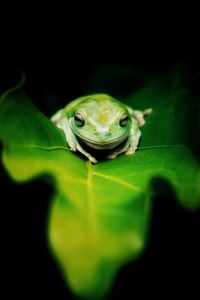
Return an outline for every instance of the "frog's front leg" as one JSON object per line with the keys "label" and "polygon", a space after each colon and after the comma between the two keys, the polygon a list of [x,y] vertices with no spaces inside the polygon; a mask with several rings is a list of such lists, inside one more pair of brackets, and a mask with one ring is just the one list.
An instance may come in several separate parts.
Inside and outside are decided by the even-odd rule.
{"label": "frog's front leg", "polygon": [[129,155],[134,154],[137,148],[141,134],[141,132],[139,128],[138,128],[136,132],[130,132],[130,134],[128,138],[128,148],[124,151],[126,155]]}
{"label": "frog's front leg", "polygon": [[51,117],[51,121],[59,128],[64,132],[67,143],[70,149],[75,152],[77,148],[77,141],[75,135],[74,135],[70,126],[69,121],[67,117],[66,113],[64,109],[60,109],[56,114]]}
{"label": "frog's front leg", "polygon": [[68,144],[70,149],[75,152],[78,151],[88,158],[92,163],[97,163],[97,160],[90,154],[83,149],[79,143],[76,137],[71,128],[70,123],[70,119],[67,118],[66,113],[63,109],[60,109],[56,114],[52,116],[51,121],[59,128],[64,132],[66,138],[67,144]]}
{"label": "frog's front leg", "polygon": [[83,149],[77,140],[76,149],[85,156],[93,163],[97,163],[97,161],[95,157],[94,157]]}
{"label": "frog's front leg", "polygon": [[123,146],[123,147],[116,150],[108,156],[109,159],[113,159],[117,157],[119,155],[125,153],[125,155],[129,155],[134,154],[137,148],[141,134],[141,132],[138,127],[136,133],[135,130],[131,130],[130,134],[127,139],[127,140]]}

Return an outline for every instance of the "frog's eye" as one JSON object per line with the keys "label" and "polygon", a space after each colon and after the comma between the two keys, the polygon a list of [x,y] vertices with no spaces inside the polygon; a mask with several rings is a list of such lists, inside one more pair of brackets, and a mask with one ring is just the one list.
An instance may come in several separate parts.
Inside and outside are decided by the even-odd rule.
{"label": "frog's eye", "polygon": [[127,114],[128,113],[125,113],[121,115],[119,123],[121,127],[125,127],[128,123],[129,118]]}
{"label": "frog's eye", "polygon": [[83,117],[80,113],[76,113],[74,117],[74,121],[76,126],[81,127],[85,124],[84,118]]}

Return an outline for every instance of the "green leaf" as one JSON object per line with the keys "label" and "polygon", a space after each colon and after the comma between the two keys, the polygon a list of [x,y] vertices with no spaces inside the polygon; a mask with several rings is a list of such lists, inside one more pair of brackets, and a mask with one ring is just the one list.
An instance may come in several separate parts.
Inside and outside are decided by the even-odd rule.
{"label": "green leaf", "polygon": [[0,139],[3,143],[2,162],[10,176],[18,182],[28,181],[42,175],[49,174],[53,177],[55,185],[55,191],[49,211],[49,224],[48,233],[49,245],[53,255],[58,263],[67,283],[74,292],[81,297],[90,298],[101,298],[109,291],[116,274],[121,266],[136,258],[143,250],[147,241],[151,211],[151,200],[153,195],[159,193],[159,189],[155,191],[152,186],[153,179],[162,178],[169,184],[174,191],[178,200],[185,208],[192,209],[199,207],[200,199],[200,173],[197,161],[187,145],[190,141],[189,121],[193,118],[192,110],[188,104],[190,95],[186,90],[178,89],[172,86],[165,90],[161,89],[159,84],[154,84],[142,89],[127,99],[127,103],[138,109],[153,107],[154,113],[148,117],[146,125],[142,129],[142,137],[139,148],[135,155],[129,156],[121,156],[113,160],[102,160],[97,165],[93,165],[68,149],[63,133],[53,125],[46,116],[37,109],[20,89],[9,91],[0,98]]}

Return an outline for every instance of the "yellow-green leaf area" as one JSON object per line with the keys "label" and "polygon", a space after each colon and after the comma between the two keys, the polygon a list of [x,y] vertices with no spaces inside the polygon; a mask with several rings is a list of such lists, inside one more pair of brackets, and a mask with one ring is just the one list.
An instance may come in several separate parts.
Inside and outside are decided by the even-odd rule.
{"label": "yellow-green leaf area", "polygon": [[148,117],[147,124],[142,130],[142,138],[137,152],[131,156],[120,156],[113,160],[101,160],[98,164],[94,165],[68,149],[63,133],[52,124],[49,119],[34,106],[21,89],[8,92],[1,97],[0,104],[0,139],[3,145],[2,156],[2,163],[14,181],[23,182],[48,174],[53,178],[54,186],[54,193],[49,207],[48,240],[52,254],[58,264],[67,284],[76,295],[84,298],[95,299],[104,297],[112,286],[113,281],[120,267],[140,255],[146,244],[150,225],[151,209],[151,200],[153,195],[160,192],[152,188],[152,181],[156,178],[162,178],[171,186],[180,204],[189,209],[199,208],[200,198],[200,174],[197,160],[186,142],[185,120],[192,116],[184,101],[189,95],[187,91],[172,90],[167,93],[160,92],[162,96],[148,87],[130,97],[127,102],[138,109],[152,106],[155,112]]}

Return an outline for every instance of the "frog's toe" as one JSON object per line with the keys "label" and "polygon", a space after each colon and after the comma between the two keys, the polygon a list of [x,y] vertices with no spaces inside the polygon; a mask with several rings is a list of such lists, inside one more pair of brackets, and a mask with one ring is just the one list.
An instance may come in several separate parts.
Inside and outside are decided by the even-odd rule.
{"label": "frog's toe", "polygon": [[146,115],[147,115],[151,114],[153,111],[153,109],[151,108],[147,108],[149,109],[145,109],[143,112],[144,117]]}
{"label": "frog's toe", "polygon": [[136,149],[130,147],[125,153],[125,155],[130,155],[134,154]]}
{"label": "frog's toe", "polygon": [[69,147],[72,151],[76,152],[77,148],[76,143],[73,141],[69,141],[68,139],[68,143]]}
{"label": "frog's toe", "polygon": [[74,152],[76,152],[77,149],[75,148],[77,147],[71,146],[70,145],[70,149]]}
{"label": "frog's toe", "polygon": [[92,163],[96,164],[98,162],[93,156],[89,156],[88,158]]}
{"label": "frog's toe", "polygon": [[114,153],[108,155],[107,158],[110,159],[115,159],[117,157],[117,153],[114,152]]}

